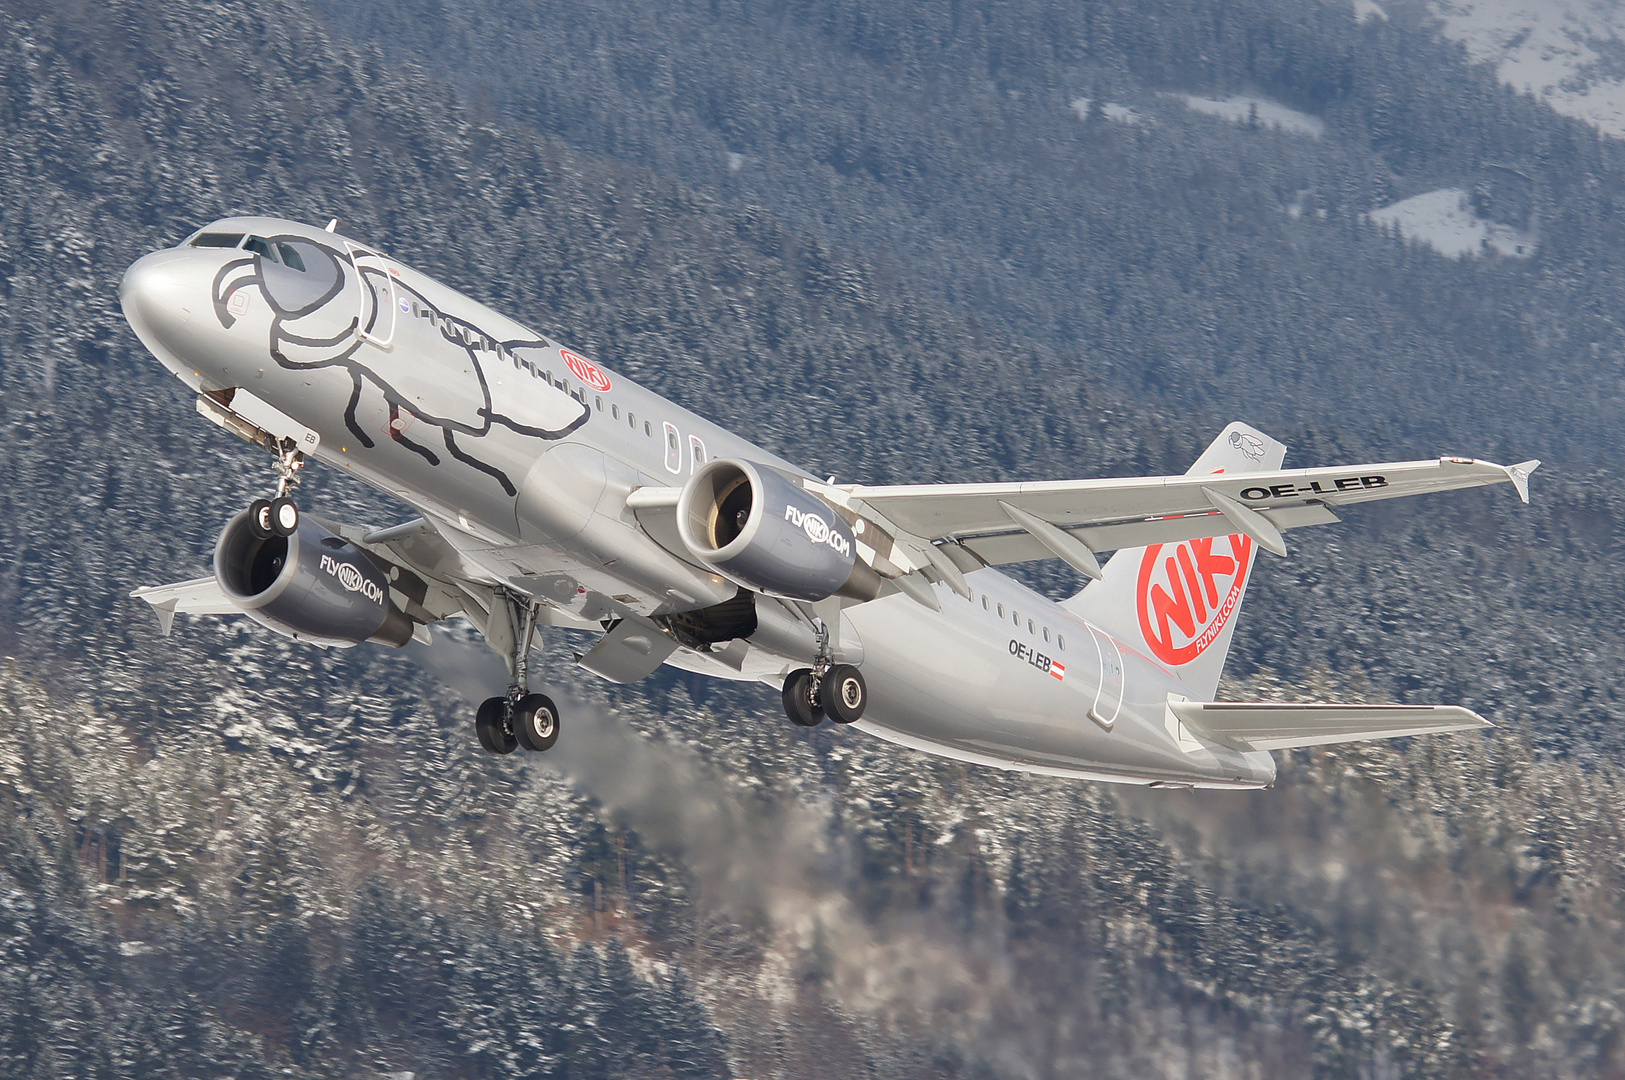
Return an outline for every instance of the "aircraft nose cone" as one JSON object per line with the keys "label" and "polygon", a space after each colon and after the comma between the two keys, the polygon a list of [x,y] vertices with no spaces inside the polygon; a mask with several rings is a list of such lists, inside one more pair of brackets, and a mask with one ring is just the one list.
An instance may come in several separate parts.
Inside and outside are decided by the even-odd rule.
{"label": "aircraft nose cone", "polygon": [[124,316],[142,342],[162,360],[171,361],[183,350],[188,326],[196,316],[203,314],[203,306],[209,299],[207,290],[199,287],[193,251],[184,249],[173,249],[147,254],[129,267],[120,283],[119,294]]}

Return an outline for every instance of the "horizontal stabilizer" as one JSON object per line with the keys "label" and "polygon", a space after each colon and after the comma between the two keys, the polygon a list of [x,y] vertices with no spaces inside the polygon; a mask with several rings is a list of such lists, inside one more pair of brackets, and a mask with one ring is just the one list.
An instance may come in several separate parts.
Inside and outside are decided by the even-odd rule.
{"label": "horizontal stabilizer", "polygon": [[1194,735],[1241,750],[1274,750],[1345,742],[1442,733],[1491,727],[1490,723],[1465,707],[1442,705],[1401,705],[1201,702],[1169,700],[1167,708],[1172,718]]}
{"label": "horizontal stabilizer", "polygon": [[211,576],[180,583],[139,588],[129,594],[134,598],[144,600],[152,606],[159,620],[162,635],[169,636],[176,612],[197,615],[241,613],[241,608],[231,602],[221,589],[215,577]]}

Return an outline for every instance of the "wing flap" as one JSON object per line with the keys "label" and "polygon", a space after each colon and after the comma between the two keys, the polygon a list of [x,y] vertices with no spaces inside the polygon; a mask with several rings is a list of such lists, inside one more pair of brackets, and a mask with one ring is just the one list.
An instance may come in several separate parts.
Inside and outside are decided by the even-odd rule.
{"label": "wing flap", "polygon": [[[1081,541],[1093,552],[1115,551],[1231,534],[1236,528],[1220,511],[1211,509],[1206,513],[1062,530]],[[1046,546],[1028,532],[1011,528],[1006,531],[963,539],[960,543],[990,565],[1002,565],[1051,558],[1052,554]],[[1282,530],[1338,522],[1339,516],[1324,504],[1311,503],[1260,512]]]}
{"label": "wing flap", "polygon": [[1271,750],[1487,728],[1494,726],[1466,707],[1442,705],[1251,703],[1168,701],[1168,713],[1192,733],[1239,750]]}

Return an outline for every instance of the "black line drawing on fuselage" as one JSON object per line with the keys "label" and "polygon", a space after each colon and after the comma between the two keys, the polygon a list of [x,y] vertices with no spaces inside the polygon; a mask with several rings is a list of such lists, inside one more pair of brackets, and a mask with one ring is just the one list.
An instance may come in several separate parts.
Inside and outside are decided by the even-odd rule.
{"label": "black line drawing on fuselage", "polygon": [[[537,376],[539,359],[526,354],[554,351],[546,338],[503,339],[466,320],[445,313],[404,281],[381,254],[361,247],[345,252],[296,234],[264,238],[281,256],[269,258],[257,251],[226,263],[215,276],[212,291],[214,311],[222,326],[229,329],[246,310],[237,294],[253,286],[272,311],[268,348],[274,362],[287,370],[345,369],[353,387],[344,414],[345,425],[365,448],[377,445],[356,414],[369,385],[381,395],[390,420],[382,433],[435,467],[442,464],[441,455],[406,433],[425,424],[438,429],[449,457],[491,477],[511,497],[518,493],[511,479],[500,469],[484,461],[457,441],[482,439],[498,426],[529,437],[555,441],[578,429],[591,414],[585,403],[545,382],[547,389],[506,395],[499,412],[492,384],[501,382],[507,368]],[[420,322],[432,328],[448,358],[466,362],[467,378],[448,378],[445,364],[387,369],[392,339]],[[387,314],[389,333],[379,336]]]}

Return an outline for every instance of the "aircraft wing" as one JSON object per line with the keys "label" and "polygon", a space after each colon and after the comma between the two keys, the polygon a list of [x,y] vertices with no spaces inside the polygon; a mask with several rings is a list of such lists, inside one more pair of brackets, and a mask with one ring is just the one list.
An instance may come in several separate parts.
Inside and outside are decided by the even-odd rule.
{"label": "aircraft wing", "polygon": [[139,588],[129,594],[134,598],[143,600],[151,604],[159,620],[162,634],[167,637],[171,631],[175,614],[182,613],[198,615],[221,614],[240,614],[241,610],[226,597],[213,575],[180,583]]}
{"label": "aircraft wing", "polygon": [[1538,460],[1507,466],[1457,456],[1432,460],[1241,473],[1019,483],[841,487],[837,490],[854,510],[867,511],[900,538],[905,535],[937,543],[958,542],[989,565],[1061,557],[1095,577],[1092,553],[1243,532],[1278,554],[1285,554],[1282,530],[1337,521],[1335,507],[1438,491],[1510,483],[1527,503],[1527,481]]}

